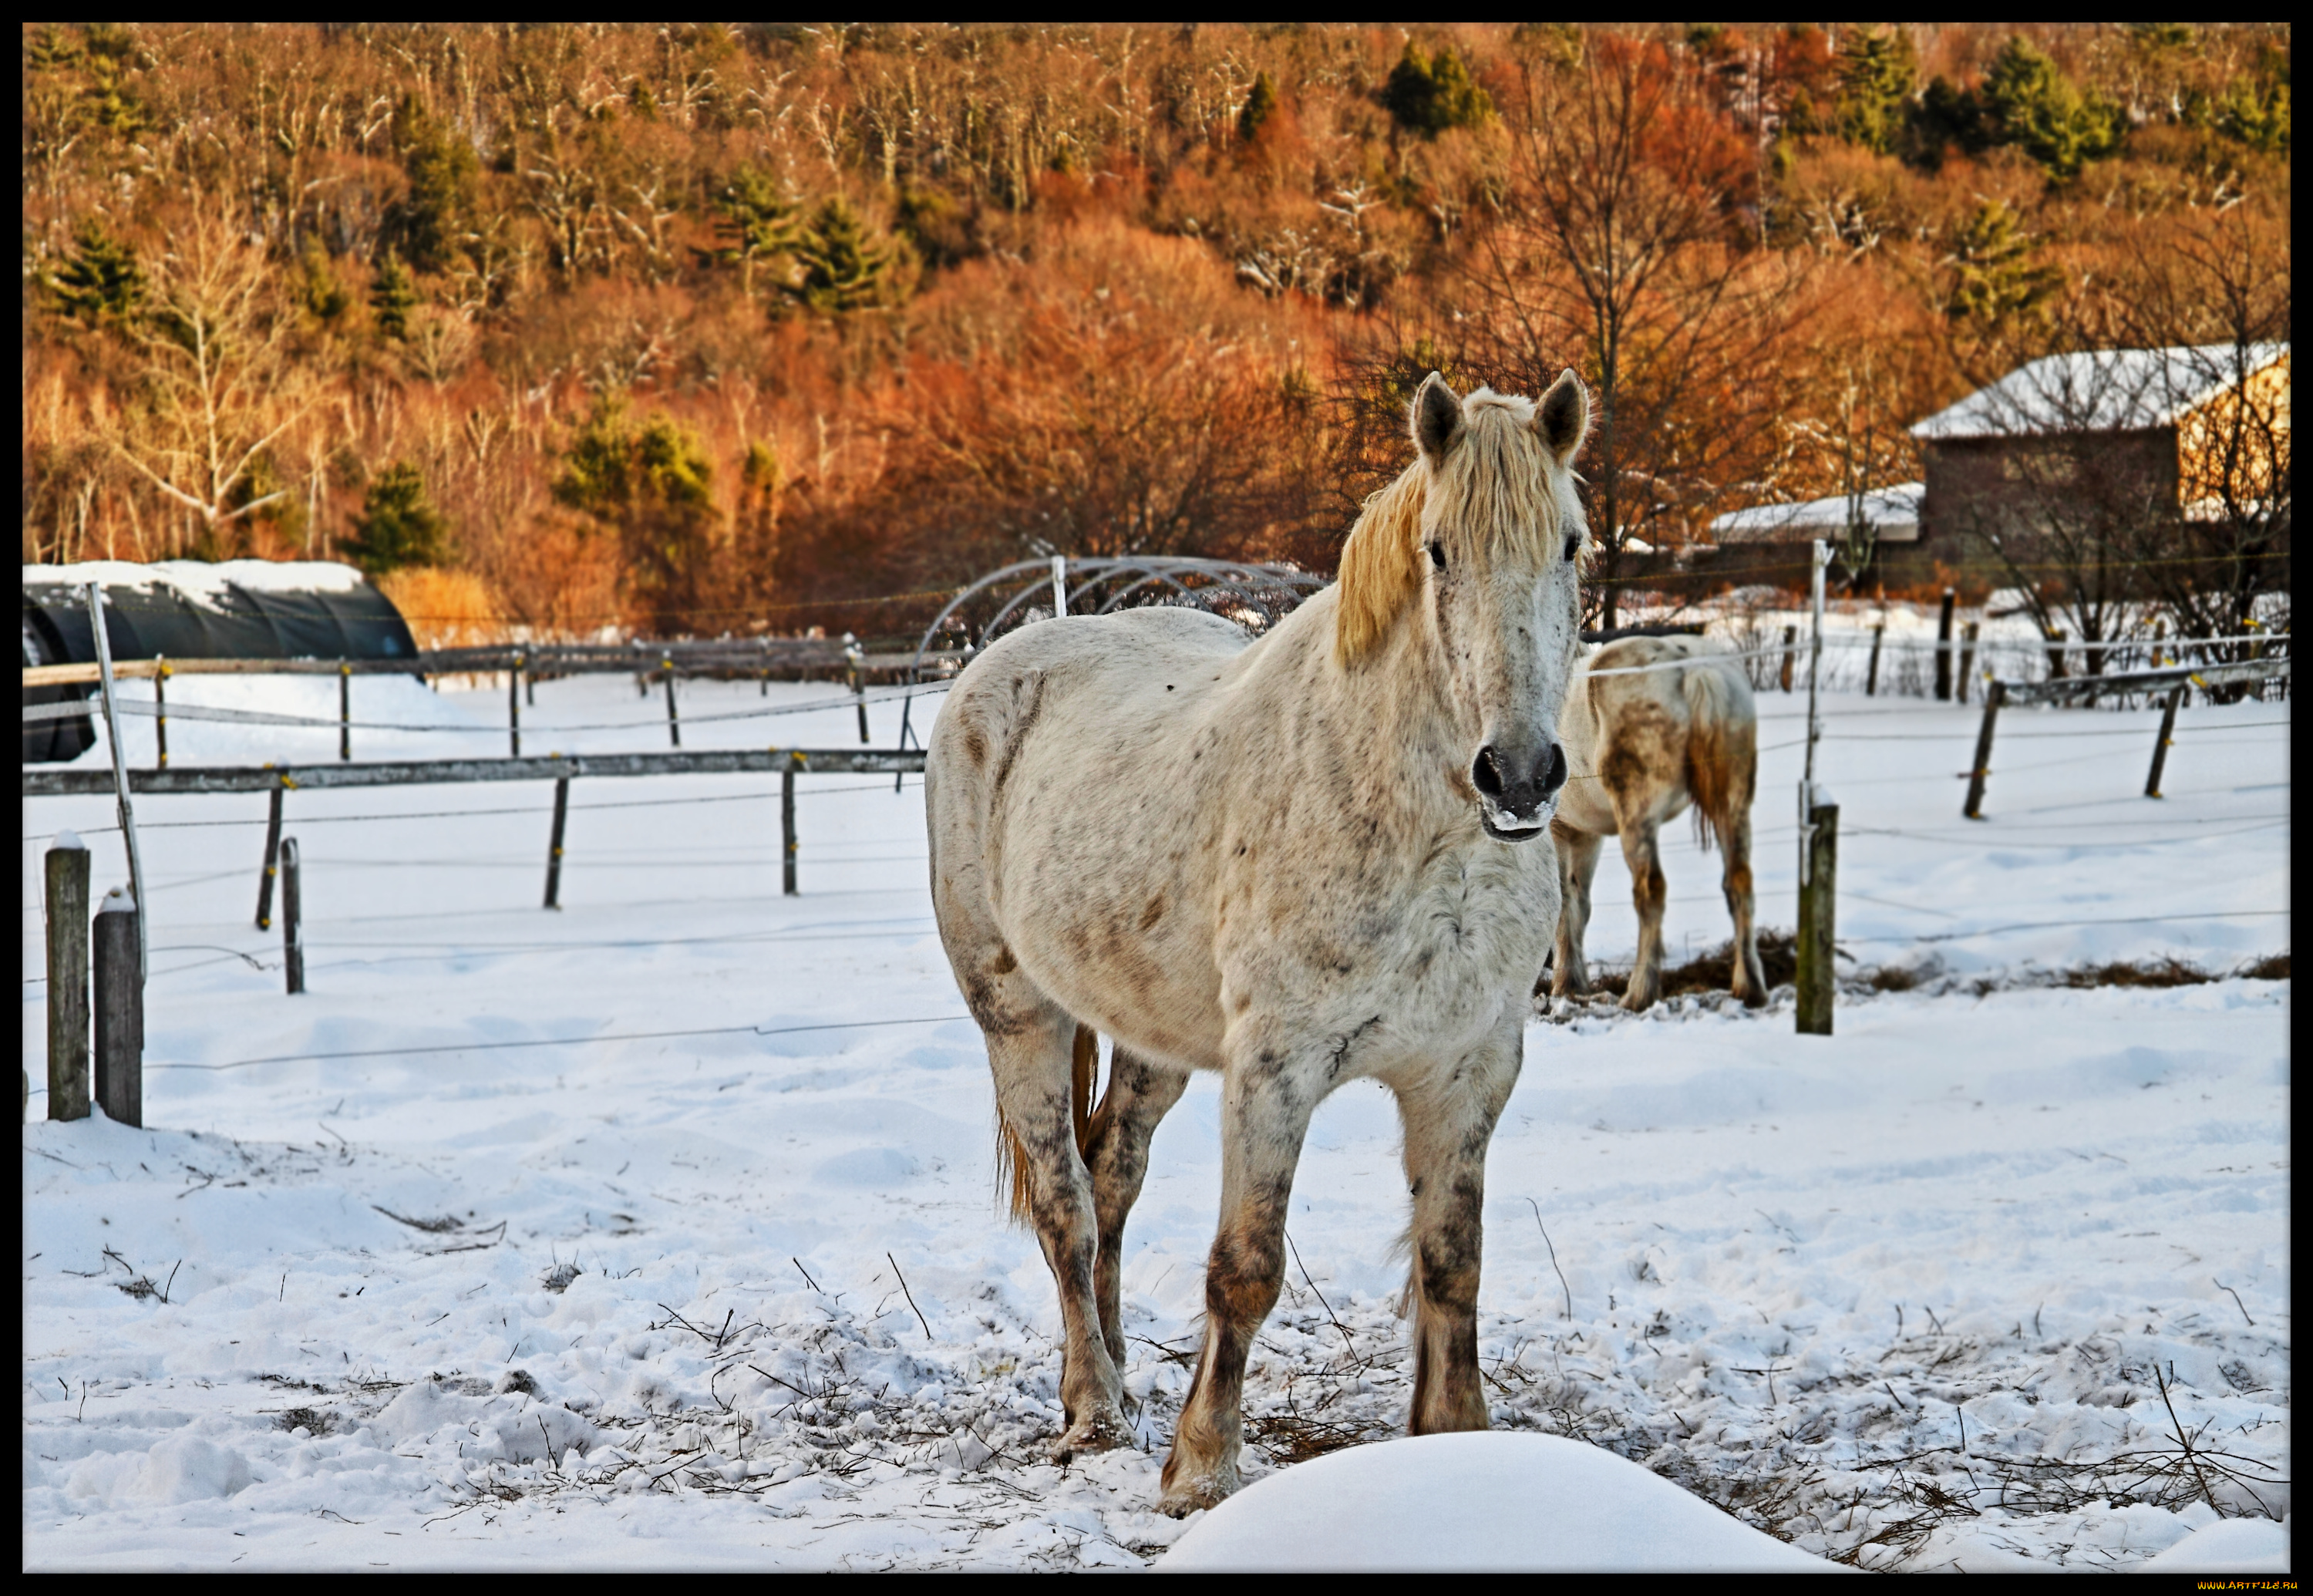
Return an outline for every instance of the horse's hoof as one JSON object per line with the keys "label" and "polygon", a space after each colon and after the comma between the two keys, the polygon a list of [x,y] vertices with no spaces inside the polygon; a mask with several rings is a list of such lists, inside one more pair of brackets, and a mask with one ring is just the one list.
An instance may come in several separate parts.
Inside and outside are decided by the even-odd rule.
{"label": "horse's hoof", "polygon": [[1077,1453],[1102,1451],[1128,1444],[1131,1439],[1131,1433],[1121,1414],[1113,1410],[1106,1414],[1091,1416],[1071,1426],[1050,1449],[1051,1461],[1063,1466],[1071,1461]]}
{"label": "horse's hoof", "polygon": [[1235,1470],[1227,1469],[1166,1487],[1158,1503],[1158,1510],[1168,1517],[1182,1518],[1192,1512],[1212,1508],[1235,1492],[1238,1483]]}
{"label": "horse's hoof", "polygon": [[1642,1011],[1652,1006],[1654,1000],[1652,995],[1633,992],[1625,995],[1619,1005],[1623,1010],[1635,1013]]}

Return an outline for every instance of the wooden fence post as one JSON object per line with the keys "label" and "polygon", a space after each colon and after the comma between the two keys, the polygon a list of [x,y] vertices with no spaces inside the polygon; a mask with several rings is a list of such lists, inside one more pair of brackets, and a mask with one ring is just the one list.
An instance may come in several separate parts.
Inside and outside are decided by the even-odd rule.
{"label": "wooden fence post", "polygon": [[301,885],[298,848],[295,838],[283,840],[280,858],[284,935],[284,965],[287,993],[294,995],[305,992],[302,939]]}
{"label": "wooden fence post", "polygon": [[2064,630],[2052,628],[2047,630],[2045,640],[2051,680],[2063,680],[2067,675],[2065,643],[2069,635]]}
{"label": "wooden fence post", "polygon": [[1876,696],[1876,687],[1881,657],[1885,629],[1884,622],[1873,629],[1872,640],[1869,658],[1866,689],[1866,696]]}
{"label": "wooden fence post", "polygon": [[281,839],[284,789],[277,782],[268,794],[268,815],[256,924],[259,930],[269,930],[271,923],[271,905]]}
{"label": "wooden fence post", "polygon": [[1798,932],[1797,1028],[1799,1034],[1830,1036],[1833,1032],[1833,1008],[1836,984],[1834,929],[1837,807],[1819,784],[1810,792],[1806,877],[1801,885]]}
{"label": "wooden fence post", "polygon": [[1797,630],[1795,626],[1785,626],[1783,632],[1783,648],[1780,676],[1781,690],[1787,693],[1792,692],[1794,667],[1794,649]]}
{"label": "wooden fence post", "polygon": [[1957,700],[1963,704],[1967,701],[1968,686],[1974,668],[1977,643],[1980,633],[1980,622],[1972,621],[1965,626],[1963,645],[1960,653],[1957,686]]}
{"label": "wooden fence post", "polygon": [[783,895],[799,895],[796,877],[796,861],[797,847],[795,820],[795,764],[791,762],[781,772],[781,826],[783,848]]}
{"label": "wooden fence post", "polygon": [[136,907],[126,891],[117,888],[109,893],[94,920],[92,938],[94,970],[94,1090],[96,1101],[109,1119],[132,1126],[141,1126],[141,1061],[144,1025]]}
{"label": "wooden fence post", "polygon": [[1964,818],[1982,819],[1981,806],[1989,772],[1989,763],[1998,714],[2005,701],[2007,683],[1996,679],[1988,684],[1983,712],[1964,809]]}
{"label": "wooden fence post", "polygon": [[1947,587],[1942,592],[1939,615],[1938,643],[1935,659],[1934,680],[1934,695],[1938,701],[1949,701],[1952,697],[1952,656],[1956,594],[1954,588]]}
{"label": "wooden fence post", "polygon": [[168,752],[166,737],[167,717],[166,712],[165,683],[171,673],[163,657],[156,654],[154,675],[156,748],[156,768],[165,770],[168,765]]}
{"label": "wooden fence post", "polygon": [[2185,683],[2178,683],[2169,693],[2165,705],[2145,789],[2145,797],[2159,799],[2162,796],[2160,789],[2168,751],[2170,746],[2177,713],[2189,687]]}
{"label": "wooden fence post", "polygon": [[61,1120],[85,1119],[90,1112],[90,853],[75,834],[66,833],[47,851],[45,875],[48,1002],[48,1118]]}
{"label": "wooden fence post", "polygon": [[569,783],[567,776],[557,779],[549,860],[543,907],[558,910],[558,887],[563,853]]}
{"label": "wooden fence post", "polygon": [[681,745],[675,689],[675,674],[670,654],[662,660],[671,747],[680,748]]}

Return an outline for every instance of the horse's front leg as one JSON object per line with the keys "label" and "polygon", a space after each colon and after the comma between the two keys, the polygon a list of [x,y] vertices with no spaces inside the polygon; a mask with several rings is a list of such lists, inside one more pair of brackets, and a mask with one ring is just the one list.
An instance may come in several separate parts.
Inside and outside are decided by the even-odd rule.
{"label": "horse's front leg", "polygon": [[1120,1045],[1114,1049],[1110,1082],[1089,1129],[1086,1160],[1090,1172],[1098,1233],[1095,1286],[1102,1333],[1113,1362],[1120,1371],[1125,1367],[1126,1351],[1121,1323],[1121,1241],[1126,1219],[1141,1189],[1146,1173],[1149,1142],[1163,1115],[1178,1101],[1187,1085],[1187,1073],[1162,1069],[1138,1057]]}
{"label": "horse's front leg", "polygon": [[1484,1165],[1491,1137],[1519,1071],[1523,1036],[1514,1024],[1454,1067],[1397,1083],[1404,1140],[1404,1160],[1413,1208],[1411,1240],[1416,1371],[1409,1432],[1413,1434],[1485,1429],[1489,1418],[1477,1354],[1476,1311],[1482,1264]]}
{"label": "horse's front leg", "polygon": [[1242,1433],[1241,1401],[1245,1365],[1253,1336],[1278,1299],[1284,1273],[1284,1229],[1293,1177],[1309,1118],[1320,1094],[1321,1066],[1301,1072],[1281,1050],[1239,1057],[1233,1049],[1226,1077],[1222,1117],[1223,1180],[1220,1226],[1209,1255],[1206,1282],[1207,1324],[1203,1346],[1162,1476],[1161,1511],[1176,1517],[1215,1504],[1238,1488]]}
{"label": "horse's front leg", "polygon": [[1656,1001],[1661,984],[1662,925],[1667,902],[1667,882],[1659,860],[1657,824],[1643,816],[1624,816],[1621,828],[1623,852],[1631,876],[1634,904],[1640,923],[1637,950],[1623,1008],[1631,1011],[1643,1010]]}

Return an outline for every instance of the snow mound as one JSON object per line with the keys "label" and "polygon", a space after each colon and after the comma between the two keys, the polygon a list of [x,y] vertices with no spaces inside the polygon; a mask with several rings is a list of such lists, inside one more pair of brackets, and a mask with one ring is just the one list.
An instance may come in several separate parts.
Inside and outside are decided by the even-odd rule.
{"label": "snow mound", "polygon": [[1840,1567],[1772,1539],[1636,1464],[1579,1442],[1527,1433],[1484,1432],[1407,1438],[1341,1451],[1270,1476],[1233,1496],[1196,1523],[1156,1565],[1162,1571],[1543,1571],[1832,1572]]}
{"label": "snow mound", "polygon": [[2137,1572],[2168,1574],[2282,1574],[2291,1572],[2289,1523],[2262,1519],[2228,1519],[2201,1529],[2138,1566]]}
{"label": "snow mound", "polygon": [[241,1452],[191,1435],[171,1435],[143,1454],[128,1451],[104,1452],[91,1457],[75,1469],[66,1486],[66,1495],[103,1509],[156,1504],[173,1505],[230,1496],[251,1486],[253,1477],[249,1460]]}

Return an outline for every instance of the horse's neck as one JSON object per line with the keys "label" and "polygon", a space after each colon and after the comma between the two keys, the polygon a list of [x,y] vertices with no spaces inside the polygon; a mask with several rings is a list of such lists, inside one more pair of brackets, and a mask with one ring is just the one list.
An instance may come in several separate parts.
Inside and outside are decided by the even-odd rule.
{"label": "horse's neck", "polygon": [[1355,762],[1358,769],[1373,772],[1376,779],[1366,786],[1366,801],[1412,811],[1461,808],[1464,799],[1452,792],[1445,774],[1467,755],[1468,732],[1460,727],[1447,692],[1446,664],[1428,630],[1409,615],[1401,617],[1370,657],[1337,675],[1341,689],[1332,714],[1341,736],[1353,738],[1372,755]]}

